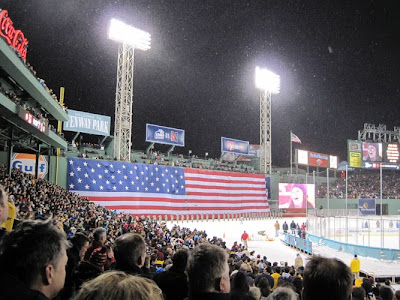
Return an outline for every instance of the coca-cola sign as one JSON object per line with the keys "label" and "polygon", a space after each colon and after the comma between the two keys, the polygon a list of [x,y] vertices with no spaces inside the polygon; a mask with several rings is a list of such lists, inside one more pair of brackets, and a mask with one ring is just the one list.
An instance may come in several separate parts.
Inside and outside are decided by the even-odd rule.
{"label": "coca-cola sign", "polygon": [[18,52],[24,61],[26,60],[27,49],[28,41],[24,36],[23,32],[14,28],[12,20],[9,18],[7,10],[0,10],[0,36],[14,49]]}

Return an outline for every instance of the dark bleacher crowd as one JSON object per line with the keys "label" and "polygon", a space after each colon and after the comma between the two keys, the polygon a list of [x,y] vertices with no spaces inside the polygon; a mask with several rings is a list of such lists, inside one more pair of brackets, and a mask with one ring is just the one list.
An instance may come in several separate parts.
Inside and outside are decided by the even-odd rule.
{"label": "dark bleacher crowd", "polygon": [[[348,185],[348,198],[352,198],[356,199],[361,198],[380,198],[380,175],[379,170],[355,170],[348,173],[347,183]],[[384,170],[382,178],[382,197],[385,199],[400,199],[400,173],[395,171],[390,171]],[[329,196],[332,198],[346,198],[346,178],[343,177],[338,179],[331,179],[329,186]],[[327,187],[326,183],[318,184],[316,198],[327,198]]]}
{"label": "dark bleacher crowd", "polygon": [[177,226],[168,229],[165,223],[147,218],[138,218],[120,213],[116,213],[96,205],[60,187],[41,179],[36,179],[15,169],[8,175],[5,167],[0,165],[0,185],[4,188],[0,193],[0,223],[5,221],[7,200],[16,206],[16,219],[14,229],[6,234],[3,229],[0,236],[0,299],[7,299],[169,299],[306,299],[349,299],[353,292],[353,299],[364,299],[371,290],[375,294],[368,299],[393,299],[393,291],[390,286],[373,287],[373,279],[364,279],[358,288],[353,288],[353,276],[349,267],[339,260],[313,257],[304,268],[302,259],[297,258],[294,264],[271,262],[267,259],[245,249],[243,245],[236,243],[228,249],[223,240],[216,237],[208,237],[205,231],[193,230]]}
{"label": "dark bleacher crowd", "polygon": [[[133,163],[142,163],[159,165],[201,169],[234,172],[259,174],[259,171],[254,169],[252,166],[240,163],[226,162],[222,162],[216,159],[209,158],[207,159],[200,159],[194,155],[190,157],[185,157],[181,154],[174,154],[170,156],[164,154],[164,153],[153,151],[148,154],[141,152],[134,152],[132,155],[133,159],[132,160]],[[105,154],[104,145],[88,143],[75,143],[70,145],[71,152],[80,152],[78,157],[83,158],[99,159],[112,160],[110,156]],[[123,157],[121,160],[126,161]],[[115,157],[114,160],[118,160]]]}
{"label": "dark bleacher crowd", "polygon": [[20,105],[24,110],[32,114],[36,119],[40,120],[42,124],[49,127],[49,129],[56,133],[56,128],[51,124],[49,124],[49,119],[48,121],[47,115],[41,108],[41,106],[35,107],[37,106],[33,104],[33,101],[26,101],[24,100],[13,91],[9,91],[2,86],[1,81],[0,84],[0,93],[1,93],[16,104]]}

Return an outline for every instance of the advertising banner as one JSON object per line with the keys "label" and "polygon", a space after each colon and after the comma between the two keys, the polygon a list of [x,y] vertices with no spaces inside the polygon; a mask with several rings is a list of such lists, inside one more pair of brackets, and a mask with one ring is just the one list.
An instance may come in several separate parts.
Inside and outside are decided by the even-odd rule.
{"label": "advertising banner", "polygon": [[238,154],[243,155],[248,155],[249,151],[249,142],[247,141],[243,141],[229,138],[221,137],[221,153],[226,152]]}
{"label": "advertising banner", "polygon": [[362,149],[361,142],[353,140],[347,140],[347,159],[349,163],[349,167],[352,168],[359,168],[363,167],[361,156],[362,152]]}
{"label": "advertising banner", "polygon": [[308,165],[308,151],[304,150],[296,149],[297,154],[296,158],[297,156],[297,163],[299,164]]}
{"label": "advertising banner", "polygon": [[317,153],[315,152],[309,152],[309,156],[308,161],[309,165],[314,166],[320,167],[324,167],[328,168],[329,166],[329,155]]}
{"label": "advertising banner", "polygon": [[362,166],[362,161],[361,157],[362,151],[362,147],[361,142],[354,140],[348,140],[348,157],[349,167],[361,168]]}
{"label": "advertising banner", "polygon": [[337,169],[338,167],[338,157],[336,156],[329,156],[330,158],[330,168],[333,169]]}
{"label": "advertising banner", "polygon": [[361,153],[355,152],[349,152],[349,166],[352,167],[360,168],[362,166],[361,161]]}
{"label": "advertising banner", "polygon": [[151,124],[146,124],[146,142],[150,142],[154,143],[165,144],[183,147],[185,146],[185,131],[181,129],[172,128],[168,127],[155,125]]}
{"label": "advertising banner", "polygon": [[69,131],[78,132],[91,134],[95,135],[108,136],[110,135],[110,129],[111,117],[107,116],[78,111],[68,109],[68,121],[63,123],[63,131]]}
{"label": "advertising banner", "polygon": [[[11,164],[12,168],[17,168],[23,172],[34,175],[36,174],[36,155],[34,154],[18,153],[14,153],[14,154],[11,160]],[[44,178],[46,175],[48,171],[48,163],[45,156],[41,155],[40,154],[39,161],[39,178]]]}
{"label": "advertising banner", "polygon": [[365,198],[361,198],[359,199],[358,200],[358,204],[360,213],[364,215],[376,215],[376,203],[375,199]]}
{"label": "advertising banner", "polygon": [[306,208],[306,203],[308,203],[308,208],[315,208],[315,184],[303,184],[283,183],[279,183],[279,200],[278,202],[279,208],[297,208],[302,209]]}
{"label": "advertising banner", "polygon": [[23,32],[19,29],[18,29],[13,26],[13,22],[9,16],[8,11],[4,9],[2,11],[0,8],[0,24],[1,22],[0,31],[0,35],[3,39],[12,49],[16,51],[24,62],[26,61],[27,50],[29,41],[25,37]]}

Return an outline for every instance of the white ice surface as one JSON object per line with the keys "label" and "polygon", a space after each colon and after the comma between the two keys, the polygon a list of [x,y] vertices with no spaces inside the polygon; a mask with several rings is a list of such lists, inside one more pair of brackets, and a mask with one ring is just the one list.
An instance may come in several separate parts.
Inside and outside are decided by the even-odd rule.
{"label": "white ice surface", "polygon": [[[269,219],[265,220],[237,221],[199,221],[169,222],[168,225],[175,224],[192,229],[205,230],[209,237],[217,236],[223,238],[226,242],[227,247],[230,248],[235,241],[241,244],[240,237],[245,230],[252,240],[248,242],[249,250],[255,250],[256,254],[267,257],[268,261],[275,262],[287,261],[289,265],[293,265],[296,255],[300,251],[287,246],[281,241],[283,234],[279,238],[275,238],[274,219]],[[370,274],[400,277],[400,262],[385,261],[364,257],[358,257],[361,261],[361,270]],[[313,242],[313,254],[318,254],[327,257],[335,257],[349,265],[352,258],[352,254],[348,254],[334,250],[325,246],[319,246]],[[285,220],[289,224],[293,220],[300,225],[305,221],[305,218],[285,218],[278,220],[282,229],[282,225]],[[266,237],[259,236],[257,232],[265,230],[269,238],[273,238],[275,241],[266,241]],[[309,255],[302,253],[301,252],[305,264]]]}

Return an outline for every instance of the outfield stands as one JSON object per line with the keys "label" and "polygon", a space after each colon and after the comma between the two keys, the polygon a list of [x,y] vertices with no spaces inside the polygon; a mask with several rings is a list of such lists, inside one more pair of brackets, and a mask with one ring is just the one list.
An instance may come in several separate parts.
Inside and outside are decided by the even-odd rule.
{"label": "outfield stands", "polygon": [[[379,170],[354,170],[349,173],[347,181],[348,185],[348,198],[352,199],[365,198],[380,198],[380,177]],[[400,173],[396,171],[391,171],[385,170],[382,179],[382,195],[384,199],[400,199]],[[331,178],[329,185],[329,196],[332,198],[346,198],[346,178]],[[320,183],[317,187],[316,198],[327,198],[327,187],[326,183]]]}

